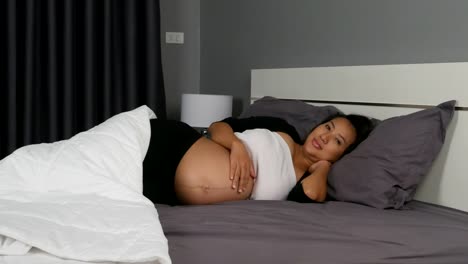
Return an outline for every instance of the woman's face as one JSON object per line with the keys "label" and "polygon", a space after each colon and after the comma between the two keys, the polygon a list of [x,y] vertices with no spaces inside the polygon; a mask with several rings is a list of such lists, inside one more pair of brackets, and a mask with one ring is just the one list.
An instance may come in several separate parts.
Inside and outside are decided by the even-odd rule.
{"label": "woman's face", "polygon": [[355,129],[347,119],[342,117],[337,117],[328,122],[320,125],[313,130],[308,136],[303,146],[306,156],[315,162],[321,160],[325,160],[333,162],[339,159],[345,151],[356,139],[356,133]]}

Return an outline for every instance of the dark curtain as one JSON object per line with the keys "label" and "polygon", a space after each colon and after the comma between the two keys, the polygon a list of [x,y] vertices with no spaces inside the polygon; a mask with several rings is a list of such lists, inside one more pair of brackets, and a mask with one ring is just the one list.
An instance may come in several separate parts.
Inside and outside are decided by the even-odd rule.
{"label": "dark curtain", "polygon": [[165,118],[166,114],[160,50],[160,24],[159,1],[153,0],[2,0],[0,4],[0,32],[1,36],[0,47],[0,160],[17,148],[28,144],[66,139],[81,131],[86,130],[115,114],[146,104],[153,109],[159,118]]}

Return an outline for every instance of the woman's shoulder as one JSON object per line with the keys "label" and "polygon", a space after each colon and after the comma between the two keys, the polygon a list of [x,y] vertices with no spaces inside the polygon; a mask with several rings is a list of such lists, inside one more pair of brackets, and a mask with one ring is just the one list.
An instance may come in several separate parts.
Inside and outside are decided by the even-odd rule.
{"label": "woman's shoulder", "polygon": [[290,135],[284,132],[274,132],[276,133],[280,136],[281,136],[284,141],[285,141],[289,148],[291,152],[291,154],[294,153],[294,148],[296,144],[293,139]]}

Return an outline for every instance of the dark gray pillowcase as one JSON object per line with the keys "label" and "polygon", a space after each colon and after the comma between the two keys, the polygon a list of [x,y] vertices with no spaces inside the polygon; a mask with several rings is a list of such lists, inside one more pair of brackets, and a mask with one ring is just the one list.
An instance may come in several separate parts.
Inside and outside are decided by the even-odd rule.
{"label": "dark gray pillowcase", "polygon": [[314,106],[298,100],[290,100],[278,99],[270,96],[266,96],[256,101],[238,117],[242,118],[256,116],[265,116],[278,117],[285,120],[295,128],[303,142],[310,131],[329,117],[341,112],[335,106]]}
{"label": "dark gray pillowcase", "polygon": [[417,186],[428,172],[444,143],[446,131],[454,112],[455,101],[448,101],[437,106],[407,115],[392,118],[382,121],[374,130],[367,139],[358,146],[355,150],[338,161],[333,165],[328,178],[329,187],[328,192],[331,197],[337,200],[358,203],[378,208],[392,208],[399,209],[414,196]]}

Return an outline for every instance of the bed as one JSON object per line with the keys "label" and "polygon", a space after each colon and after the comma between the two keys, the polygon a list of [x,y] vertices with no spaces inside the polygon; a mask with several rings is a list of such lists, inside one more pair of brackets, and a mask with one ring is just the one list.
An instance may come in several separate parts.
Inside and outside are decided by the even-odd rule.
{"label": "bed", "polygon": [[389,263],[468,263],[468,196],[466,190],[468,184],[466,154],[468,144],[465,138],[468,127],[468,94],[466,90],[468,83],[468,63],[441,63],[436,64],[390,65],[287,69],[264,69],[252,70],[251,91],[252,102],[267,96],[283,99],[301,100],[315,106],[334,105],[344,112],[365,114],[381,119],[414,113],[451,99],[457,100],[453,118],[447,129],[445,143],[430,170],[419,185],[414,200],[407,203],[400,209],[377,209],[367,205],[342,201],[330,201],[323,204],[302,204],[286,201],[239,201],[207,206],[157,206],[162,226],[169,243],[169,250],[173,263]]}
{"label": "bed", "polygon": [[[429,144],[422,145],[421,150],[432,149],[442,134],[445,144],[440,143],[435,160],[426,164],[428,171],[421,176],[417,186],[417,192],[402,203],[388,204],[364,204],[345,196],[319,204],[303,204],[287,201],[238,201],[206,206],[178,206],[156,205],[157,213],[165,238],[160,236],[160,241],[167,239],[170,260],[164,256],[159,260],[143,262],[131,261],[89,261],[67,260],[34,248],[24,255],[14,256],[0,256],[0,263],[12,264],[17,263],[47,264],[62,263],[78,264],[91,263],[143,263],[147,264],[168,263],[315,263],[425,263],[468,263],[468,176],[468,162],[464,159],[468,144],[464,138],[468,128],[468,95],[465,91],[468,83],[468,63],[441,63],[435,64],[389,65],[276,69],[266,69],[252,70],[251,94],[252,102],[259,102],[266,96],[272,96],[288,105],[292,102],[305,102],[308,106],[319,107],[333,106],[346,113],[361,113],[383,120],[378,126],[394,124],[385,120],[397,116],[405,117],[424,111],[423,117],[436,117],[430,127],[437,127],[438,134],[421,134],[433,136]],[[453,99],[457,99],[457,105],[449,104],[438,104]],[[413,117],[404,127],[415,124]],[[412,134],[408,131],[402,135]],[[132,148],[123,152],[136,150]]]}

